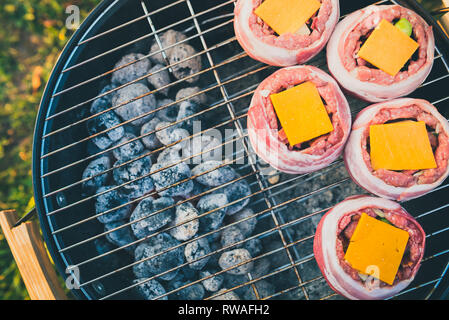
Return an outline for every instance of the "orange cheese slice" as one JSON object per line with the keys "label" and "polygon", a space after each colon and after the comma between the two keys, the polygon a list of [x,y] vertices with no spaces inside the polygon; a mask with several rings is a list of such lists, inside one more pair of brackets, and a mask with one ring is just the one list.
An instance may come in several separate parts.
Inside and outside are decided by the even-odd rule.
{"label": "orange cheese slice", "polygon": [[371,217],[365,213],[363,213],[352,236],[347,250],[345,256],[345,260],[355,269],[364,274],[370,275],[388,284],[392,285],[396,276],[410,235],[404,230],[400,229],[389,224]]}
{"label": "orange cheese slice", "polygon": [[412,56],[419,46],[419,44],[410,37],[389,22],[383,19],[368,38],[359,51],[358,56],[385,72],[392,76],[396,75]]}
{"label": "orange cheese slice", "polygon": [[313,15],[320,8],[321,4],[318,0],[266,0],[255,10],[255,14],[261,18],[266,23],[279,35],[282,35],[286,33],[294,33],[300,29]]}
{"label": "orange cheese slice", "polygon": [[422,121],[418,122],[412,121],[404,121],[402,122],[370,126],[370,145],[371,163],[374,170],[382,169],[395,170],[418,170],[436,168],[437,166],[428,135],[425,123]]}
{"label": "orange cheese slice", "polygon": [[315,138],[330,132],[334,129],[318,91],[315,85],[311,82],[304,82],[304,83],[279,93],[270,95],[271,100],[277,115],[289,142],[292,146]]}

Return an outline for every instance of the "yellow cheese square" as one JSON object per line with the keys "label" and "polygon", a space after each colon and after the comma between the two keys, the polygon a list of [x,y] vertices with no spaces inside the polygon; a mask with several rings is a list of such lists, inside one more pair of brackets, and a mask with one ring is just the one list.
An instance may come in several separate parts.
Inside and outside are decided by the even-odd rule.
{"label": "yellow cheese square", "polygon": [[345,260],[355,269],[361,273],[371,275],[392,286],[397,273],[408,241],[409,235],[406,231],[393,226],[389,224],[371,217],[363,212],[354,232],[345,255]]}
{"label": "yellow cheese square", "polygon": [[315,85],[311,82],[304,82],[304,83],[279,93],[270,95],[274,108],[291,146],[305,142],[330,132],[334,129],[318,91]]}
{"label": "yellow cheese square", "polygon": [[382,169],[395,170],[418,170],[436,168],[437,166],[428,135],[425,123],[422,121],[418,122],[412,121],[404,121],[402,122],[370,126],[370,145],[371,163],[374,170]]}
{"label": "yellow cheese square", "polygon": [[368,38],[359,51],[358,56],[385,72],[394,77],[412,56],[419,46],[419,44],[410,37],[389,22],[383,19]]}
{"label": "yellow cheese square", "polygon": [[321,4],[318,0],[266,0],[255,10],[255,14],[261,18],[266,23],[279,35],[282,35],[286,33],[294,33],[300,29],[313,15],[320,8]]}

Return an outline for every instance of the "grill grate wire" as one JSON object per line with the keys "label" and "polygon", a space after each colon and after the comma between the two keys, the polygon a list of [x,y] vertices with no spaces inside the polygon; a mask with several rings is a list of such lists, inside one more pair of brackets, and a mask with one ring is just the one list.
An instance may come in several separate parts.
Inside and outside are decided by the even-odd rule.
{"label": "grill grate wire", "polygon": [[[248,219],[271,217],[274,227],[212,252],[205,256],[212,256],[255,238],[264,238],[276,233],[281,240],[281,246],[251,259],[252,262],[282,251],[288,256],[288,263],[273,270],[269,273],[255,278],[248,274],[248,281],[225,291],[230,292],[240,287],[252,286],[256,297],[260,298],[257,288],[254,284],[261,280],[292,269],[297,279],[297,284],[260,299],[270,299],[279,297],[291,291],[300,289],[306,299],[310,298],[306,288],[311,283],[323,280],[322,275],[308,280],[303,280],[297,267],[314,260],[313,253],[301,258],[297,245],[312,239],[314,235],[295,240],[288,229],[324,212],[331,208],[319,210],[286,222],[281,213],[288,205],[300,202],[350,181],[348,177],[307,193],[296,196],[286,201],[278,202],[276,196],[319,177],[343,164],[341,157],[329,167],[317,173],[294,176],[284,181],[271,185],[268,181],[271,176],[262,174],[263,165],[251,149],[247,135],[241,122],[246,116],[246,110],[238,110],[235,103],[251,96],[257,84],[233,94],[228,93],[227,86],[259,73],[277,69],[255,62],[248,68],[226,77],[221,77],[218,69],[247,58],[247,54],[242,52],[216,64],[211,53],[236,41],[234,36],[212,46],[208,46],[205,35],[229,26],[234,20],[230,19],[203,31],[202,26],[207,23],[231,17],[231,13],[201,22],[197,18],[225,7],[232,9],[233,1],[226,1],[196,14],[191,0],[179,0],[149,13],[145,1],[140,1],[144,15],[79,42],[77,46],[82,46],[144,19],[148,21],[150,33],[66,68],[62,73],[73,72],[80,67],[104,57],[109,54],[147,38],[154,37],[160,49],[126,65],[106,72],[54,93],[53,98],[60,96],[105,77],[113,72],[156,54],[160,53],[166,58],[165,50],[187,41],[199,39],[203,49],[194,55],[174,64],[167,64],[164,68],[72,106],[68,107],[47,117],[46,123],[82,107],[121,88],[164,70],[171,71],[174,66],[200,55],[208,60],[209,66],[194,74],[117,106],[109,108],[99,113],[84,118],[45,134],[42,139],[49,139],[89,120],[146,96],[182,83],[191,78],[211,72],[216,83],[204,88],[197,93],[161,107],[109,129],[42,154],[40,159],[44,161],[75,146],[86,142],[99,135],[163,109],[216,89],[220,90],[221,98],[209,107],[159,130],[164,129],[202,114],[213,112],[224,105],[229,114],[229,118],[216,125],[183,139],[190,139],[199,134],[206,134],[209,130],[232,124],[238,133],[219,146],[201,152],[158,170],[162,171],[176,164],[238,141],[243,144],[243,151],[233,153],[233,162],[224,162],[223,166],[233,163],[238,164],[241,159],[249,162],[241,168],[250,169],[250,173],[233,180],[226,184],[231,184],[239,180],[254,177],[255,181],[251,183],[251,189],[256,191],[227,205],[202,214],[197,219],[247,198],[262,196],[251,204],[263,204],[266,208],[245,219],[227,225],[152,256],[121,267],[95,278],[86,280],[76,279],[82,288],[133,266],[146,260],[151,259],[198,239],[218,232]],[[189,17],[157,30],[151,16],[180,4],[185,4],[189,11]],[[164,49],[158,34],[171,28],[181,25],[187,21],[194,25],[185,30],[196,31],[194,35]],[[40,178],[46,179],[121,146],[155,133],[154,131],[60,167],[43,173]],[[146,240],[159,234],[192,221],[193,219],[171,227],[163,229],[145,238],[69,266],[69,271]],[[54,230],[52,234],[57,235],[95,219],[99,216],[149,197],[155,192],[146,195],[109,210]],[[122,187],[146,177],[146,175],[103,192],[60,207],[46,213],[49,218],[66,210],[91,200],[100,195]],[[60,247],[59,252],[61,254],[132,224],[128,223],[121,226],[85,239],[76,243]],[[112,167],[94,176],[71,183],[43,194],[45,198],[50,198],[103,174],[112,171]],[[106,295],[101,299],[108,299],[153,279],[189,264],[187,262],[172,269]],[[449,70],[443,55],[436,48],[435,60],[442,60],[446,73],[426,82],[420,87],[425,87],[439,82],[449,77]],[[440,282],[445,274],[446,270],[436,278],[401,292],[397,297]],[[219,274],[225,273],[228,269],[188,283],[157,298],[161,298]],[[424,212],[417,216],[418,220],[443,211],[449,204]],[[147,153],[120,165],[124,166],[146,156],[153,154],[178,143],[178,142]],[[449,249],[424,257],[423,265],[434,258],[446,255]],[[219,186],[181,202],[193,200],[223,187]],[[313,62],[324,69],[326,62],[322,55]],[[449,230],[449,227],[427,234],[427,239]],[[432,102],[436,105],[447,101],[449,97],[444,97]],[[445,189],[449,184],[447,183],[432,191],[432,193]],[[171,185],[167,189],[199,176],[198,175]],[[164,211],[169,207],[142,218],[139,221]],[[353,117],[366,105],[352,111]],[[336,297],[335,293],[320,298],[329,299]],[[220,167],[220,165],[202,174],[206,174]],[[375,4],[389,3],[384,0]],[[430,297],[433,289],[425,297]]]}

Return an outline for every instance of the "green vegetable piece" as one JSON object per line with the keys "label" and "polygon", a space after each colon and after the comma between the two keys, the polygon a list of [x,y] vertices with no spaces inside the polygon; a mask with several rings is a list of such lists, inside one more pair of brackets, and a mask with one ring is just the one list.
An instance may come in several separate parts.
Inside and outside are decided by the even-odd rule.
{"label": "green vegetable piece", "polygon": [[411,24],[407,19],[403,18],[401,18],[395,25],[397,28],[409,36],[411,36],[413,28]]}

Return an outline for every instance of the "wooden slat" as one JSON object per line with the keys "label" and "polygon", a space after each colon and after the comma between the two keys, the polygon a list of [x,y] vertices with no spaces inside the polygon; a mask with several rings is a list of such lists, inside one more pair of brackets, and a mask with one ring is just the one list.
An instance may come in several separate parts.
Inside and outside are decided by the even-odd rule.
{"label": "wooden slat", "polygon": [[0,224],[6,239],[9,245],[22,277],[31,299],[36,300],[62,300],[67,298],[58,280],[56,273],[47,253],[36,222],[26,222],[15,228],[11,228],[17,220],[18,222],[18,216],[14,210],[10,210],[0,212]]}

